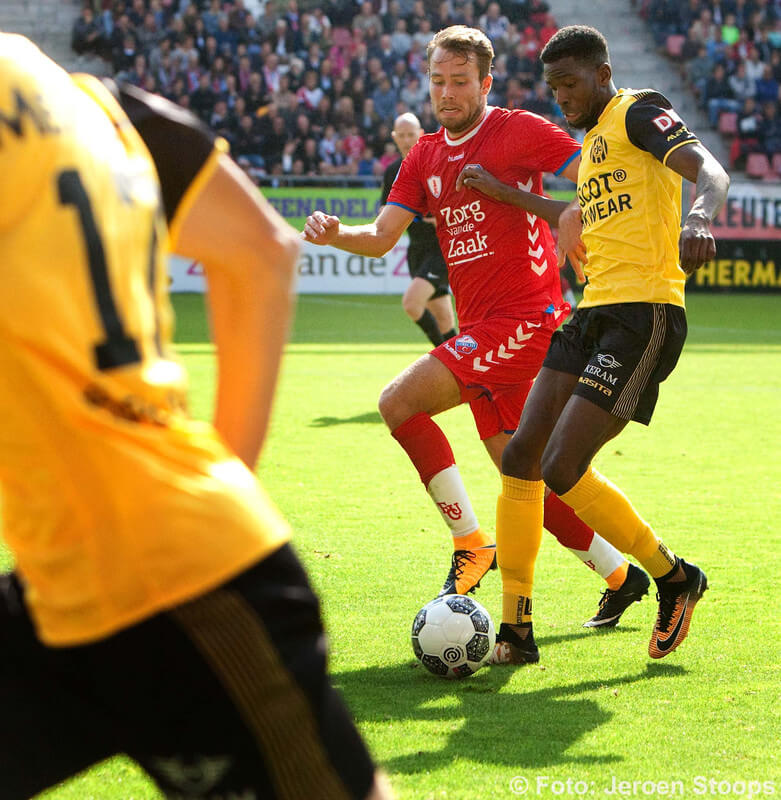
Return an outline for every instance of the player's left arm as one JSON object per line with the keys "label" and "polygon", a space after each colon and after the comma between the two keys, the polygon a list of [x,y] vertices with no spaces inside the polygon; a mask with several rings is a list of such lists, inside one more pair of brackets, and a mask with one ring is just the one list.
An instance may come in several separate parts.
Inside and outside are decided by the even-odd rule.
{"label": "player's left arm", "polygon": [[[563,266],[568,257],[577,277],[582,283],[585,279],[583,268],[587,261],[585,247],[581,238],[581,229],[580,209],[577,199],[569,203],[542,196],[501,182],[488,171],[477,165],[468,165],[460,173],[456,182],[456,191],[465,187],[479,191],[503,203],[520,208],[545,220],[551,225],[559,228],[559,237],[557,245],[559,267]],[[560,174],[576,182],[580,157],[579,155],[568,163]]]}
{"label": "player's left arm", "polygon": [[715,240],[710,229],[713,220],[726,201],[730,178],[721,165],[705,147],[698,143],[683,146],[675,150],[665,162],[668,167],[695,184],[695,198],[683,225],[679,240],[681,267],[688,276],[705,263],[715,258],[716,252]]}
{"label": "player's left arm", "polygon": [[655,92],[648,92],[629,108],[625,119],[628,138],[638,148],[647,151],[666,166],[696,185],[696,198],[684,223],[679,240],[680,264],[685,273],[690,274],[716,255],[715,241],[710,228],[712,220],[726,201],[730,178],[715,158],[699,141],[689,129],[664,96]]}
{"label": "player's left arm", "polygon": [[542,196],[513,186],[502,182],[485,169],[478,165],[467,165],[461,172],[457,178],[455,187],[458,192],[463,188],[474,189],[502,203],[520,208],[538,216],[556,227],[561,212],[568,207],[569,203]]}
{"label": "player's left arm", "polygon": [[249,467],[253,469],[266,435],[280,362],[292,312],[293,285],[299,245],[297,233],[279,216],[234,161],[227,154],[227,146],[191,114],[170,102],[131,86],[112,87],[148,147],[158,171],[169,229],[169,244],[172,251],[201,262],[206,272],[211,328],[217,351],[217,392],[214,424],[226,443]]}

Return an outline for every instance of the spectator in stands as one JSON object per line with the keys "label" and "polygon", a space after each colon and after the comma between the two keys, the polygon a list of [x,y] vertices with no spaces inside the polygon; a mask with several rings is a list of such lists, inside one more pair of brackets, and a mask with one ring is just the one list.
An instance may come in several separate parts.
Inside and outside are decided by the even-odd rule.
{"label": "spectator in stands", "polygon": [[198,85],[196,89],[190,93],[190,108],[204,123],[208,124],[213,112],[218,98],[216,93],[211,85],[211,75],[207,72],[202,72],[198,79]]}
{"label": "spectator in stands", "polygon": [[745,60],[746,72],[747,76],[752,80],[756,81],[761,79],[763,76],[765,66],[760,59],[759,55],[759,51],[757,47],[752,45],[749,49],[748,55]]}
{"label": "spectator in stands", "polygon": [[533,92],[522,104],[522,108],[544,117],[553,122],[561,123],[563,118],[557,106],[554,102],[547,86],[544,82],[540,81],[535,84]]}
{"label": "spectator in stands", "polygon": [[379,84],[372,94],[372,97],[376,111],[383,121],[388,122],[392,121],[395,112],[395,108],[398,97],[398,93],[394,88],[389,77],[384,74],[380,80]]}
{"label": "spectator in stands", "polygon": [[741,111],[738,116],[737,128],[738,132],[730,153],[730,162],[732,167],[743,166],[747,154],[760,151],[760,130],[763,120],[762,113],[754,98],[747,98]]}
{"label": "spectator in stands", "polygon": [[668,36],[677,32],[680,21],[679,14],[679,0],[651,0],[648,8],[647,17],[656,45],[660,48],[664,46]]}
{"label": "spectator in stands", "polygon": [[314,111],[318,106],[324,94],[323,90],[318,84],[318,73],[313,70],[308,70],[304,76],[304,84],[297,90],[296,95],[299,104],[308,111]]}
{"label": "spectator in stands", "polygon": [[716,64],[711,77],[706,84],[704,99],[710,122],[712,128],[717,129],[719,116],[722,111],[739,111],[741,107],[740,103],[734,99],[731,87],[723,64]]}
{"label": "spectator in stands", "polygon": [[401,89],[399,93],[400,99],[411,109],[415,109],[427,99],[428,95],[427,86],[422,83],[418,74],[407,74],[407,79],[405,84]]}
{"label": "spectator in stands", "polygon": [[718,29],[720,33],[720,29],[713,21],[712,14],[709,8],[703,8],[698,18],[691,24],[691,30],[695,38],[699,41],[704,44],[714,40]]}
{"label": "spectator in stands", "polygon": [[729,76],[728,81],[734,98],[738,103],[737,108],[729,109],[735,111],[739,111],[743,106],[744,101],[750,97],[756,97],[757,93],[757,82],[749,78],[746,72],[746,66],[744,62],[739,62],[733,74]]}
{"label": "spectator in stands", "polygon": [[708,56],[705,46],[700,43],[696,56],[685,65],[684,72],[687,81],[695,96],[700,102],[704,104],[705,91],[707,82],[712,72],[713,64]]}
{"label": "spectator in stands", "polygon": [[760,143],[765,154],[771,159],[775,153],[781,153],[781,115],[779,115],[779,105],[777,101],[767,101],[762,107],[762,121],[760,127]]}
{"label": "spectator in stands", "polygon": [[764,67],[762,77],[756,81],[756,97],[758,104],[763,105],[768,102],[777,102],[779,98],[779,81],[774,77],[772,64],[766,64]]}
{"label": "spectator in stands", "polygon": [[279,115],[274,115],[271,121],[271,130],[263,137],[261,153],[265,161],[267,169],[271,170],[281,162],[284,148],[289,139],[289,135],[285,125],[285,121],[283,117]]}
{"label": "spectator in stands", "polygon": [[478,26],[488,37],[495,49],[501,42],[507,36],[508,30],[510,24],[508,18],[501,11],[499,3],[494,1],[489,3],[484,14],[480,16]]}
{"label": "spectator in stands", "polygon": [[352,22],[352,27],[353,31],[361,30],[366,35],[376,36],[380,35],[383,29],[381,18],[374,13],[370,0],[366,0],[361,4],[360,11],[354,18]]}
{"label": "spectator in stands", "polygon": [[92,6],[87,3],[82,8],[79,16],[73,25],[71,37],[71,48],[78,54],[101,55],[105,46],[104,28],[100,19],[96,19]]}
{"label": "spectator in stands", "polygon": [[[722,39],[729,47],[737,43],[740,36],[740,29],[736,23],[736,18],[734,12],[726,15],[724,22],[721,27]],[[714,14],[714,21],[717,21],[715,13]]]}
{"label": "spectator in stands", "polygon": [[407,23],[405,19],[400,19],[396,22],[396,26],[391,38],[392,48],[397,59],[403,59],[410,50],[412,43],[412,38],[407,29]]}

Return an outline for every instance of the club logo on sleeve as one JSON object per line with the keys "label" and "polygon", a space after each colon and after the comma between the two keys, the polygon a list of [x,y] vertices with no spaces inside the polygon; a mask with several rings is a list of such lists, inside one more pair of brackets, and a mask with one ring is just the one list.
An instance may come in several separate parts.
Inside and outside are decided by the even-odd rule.
{"label": "club logo on sleeve", "polygon": [[457,353],[464,354],[468,354],[474,351],[478,346],[478,344],[474,338],[468,335],[461,335],[455,339],[454,345]]}
{"label": "club logo on sleeve", "polygon": [[439,198],[442,190],[442,182],[441,177],[437,175],[433,175],[428,177],[427,182],[428,187],[431,193],[435,198]]}
{"label": "club logo on sleeve", "polygon": [[601,163],[606,159],[608,152],[607,142],[605,140],[602,136],[598,135],[595,137],[590,150],[590,158],[593,164],[597,164]]}
{"label": "club logo on sleeve", "polygon": [[680,117],[674,110],[670,109],[652,119],[652,123],[657,127],[660,132],[665,133],[678,123],[683,123]]}

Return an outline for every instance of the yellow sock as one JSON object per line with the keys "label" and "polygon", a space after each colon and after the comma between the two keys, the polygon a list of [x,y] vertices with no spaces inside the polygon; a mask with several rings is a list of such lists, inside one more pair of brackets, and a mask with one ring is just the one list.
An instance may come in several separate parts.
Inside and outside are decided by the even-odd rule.
{"label": "yellow sock", "polygon": [[628,573],[629,561],[623,560],[625,561],[605,578],[608,588],[614,591],[619,589],[626,579]]}
{"label": "yellow sock", "polygon": [[453,537],[454,546],[454,550],[473,550],[493,543],[488,535],[479,528],[477,530],[463,536]]}
{"label": "yellow sock", "polygon": [[526,481],[502,475],[502,490],[497,503],[497,525],[496,529],[498,565],[501,571],[503,590],[503,623],[518,624],[531,621],[531,601],[535,562],[542,537],[544,489],[544,481]]}
{"label": "yellow sock", "polygon": [[654,579],[667,574],[676,564],[675,556],[654,533],[650,526],[641,518],[629,500],[620,489],[590,466],[586,472],[568,492],[560,496],[563,501],[572,507],[578,516],[618,549],[635,557]]}

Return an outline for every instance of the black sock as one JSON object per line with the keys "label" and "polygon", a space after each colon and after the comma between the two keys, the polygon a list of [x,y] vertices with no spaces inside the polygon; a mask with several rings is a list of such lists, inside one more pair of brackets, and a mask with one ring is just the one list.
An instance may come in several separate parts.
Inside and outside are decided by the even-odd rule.
{"label": "black sock", "polygon": [[436,320],[430,310],[425,309],[423,313],[416,323],[423,331],[435,347],[442,343],[443,339],[436,322]]}
{"label": "black sock", "polygon": [[450,330],[442,334],[441,333],[443,341],[445,341],[456,336],[458,332],[455,328],[451,328]]}

